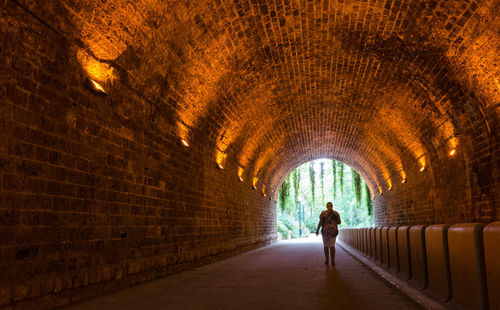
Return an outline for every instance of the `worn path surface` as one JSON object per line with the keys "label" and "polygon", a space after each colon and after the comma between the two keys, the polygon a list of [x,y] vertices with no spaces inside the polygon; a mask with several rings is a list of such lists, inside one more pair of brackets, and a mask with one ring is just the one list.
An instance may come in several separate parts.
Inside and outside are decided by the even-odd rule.
{"label": "worn path surface", "polygon": [[284,241],[274,245],[246,253],[208,265],[124,290],[114,294],[75,305],[69,308],[73,310],[108,309],[112,310],[153,309],[339,309],[420,309],[417,305],[390,287],[370,270],[337,245],[336,268],[330,268],[323,265],[323,249],[319,237],[304,241]]}

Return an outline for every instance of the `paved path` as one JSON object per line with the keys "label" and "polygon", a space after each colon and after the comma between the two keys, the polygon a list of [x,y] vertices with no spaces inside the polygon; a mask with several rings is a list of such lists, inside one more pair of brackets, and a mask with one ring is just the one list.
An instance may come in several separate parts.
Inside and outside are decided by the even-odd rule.
{"label": "paved path", "polygon": [[130,288],[111,295],[81,303],[68,308],[73,310],[108,309],[106,310],[167,309],[280,309],[419,309],[417,305],[390,287],[370,270],[337,245],[336,268],[330,268],[323,265],[323,250],[319,238],[313,238],[306,241],[284,241],[275,245],[252,251],[205,266]]}

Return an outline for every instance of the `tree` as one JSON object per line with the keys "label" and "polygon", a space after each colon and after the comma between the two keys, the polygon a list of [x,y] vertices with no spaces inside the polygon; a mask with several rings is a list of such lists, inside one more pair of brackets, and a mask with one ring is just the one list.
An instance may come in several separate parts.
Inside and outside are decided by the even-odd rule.
{"label": "tree", "polygon": [[373,203],[369,188],[367,184],[365,182],[365,197],[367,209],[367,212],[369,216],[372,216],[373,210]]}
{"label": "tree", "polygon": [[283,183],[279,191],[279,197],[280,207],[282,211],[285,211],[286,207],[287,204],[289,200],[290,190],[290,175],[288,175],[283,182]]}
{"label": "tree", "polygon": [[336,196],[337,189],[336,184],[337,170],[336,172],[337,165],[337,161],[333,160],[332,161],[332,176],[333,188],[333,192],[332,199],[335,200]]}
{"label": "tree", "polygon": [[315,175],[314,162],[312,161],[310,162],[309,163],[309,174],[310,178],[311,194],[312,198],[311,211],[311,217],[312,215],[313,206],[316,204],[315,193]]}
{"label": "tree", "polygon": [[324,174],[325,176],[324,161],[320,162],[320,177],[321,195],[321,205],[324,205],[325,201],[324,183]]}
{"label": "tree", "polygon": [[356,204],[357,208],[359,208],[361,204],[362,200],[362,192],[361,177],[355,170],[351,168],[352,180],[353,191],[355,194],[356,200]]}
{"label": "tree", "polygon": [[338,163],[339,168],[338,171],[339,175],[338,173],[339,182],[341,197],[343,197],[344,193],[344,164],[342,163]]}
{"label": "tree", "polygon": [[292,173],[293,182],[294,192],[294,197],[295,211],[298,207],[299,199],[299,192],[301,175],[300,172],[300,167],[297,167]]}
{"label": "tree", "polygon": [[[311,230],[315,230],[318,222],[318,218],[325,205],[320,203],[316,191],[316,178],[318,174],[321,188],[320,197],[323,203],[332,198],[335,203],[335,209],[339,211],[343,219],[342,227],[360,227],[373,225],[373,204],[369,189],[359,174],[351,168],[339,162],[331,161],[331,167],[325,170],[330,164],[323,159],[316,162],[309,162],[295,169],[285,180],[279,192],[279,205],[277,209],[278,231],[285,238],[289,236],[295,238],[299,236],[298,207],[299,201],[303,202],[305,207],[309,207],[311,212],[307,212],[304,220],[306,229],[302,230],[307,234]],[[309,173],[309,178],[302,178],[303,173]],[[340,185],[340,195],[335,194]],[[315,199],[318,203],[313,203],[313,194]]]}

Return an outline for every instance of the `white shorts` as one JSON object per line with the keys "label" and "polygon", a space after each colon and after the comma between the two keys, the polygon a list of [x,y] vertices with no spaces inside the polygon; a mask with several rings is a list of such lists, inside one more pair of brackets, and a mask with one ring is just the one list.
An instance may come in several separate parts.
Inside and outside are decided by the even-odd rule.
{"label": "white shorts", "polygon": [[329,237],[324,234],[322,234],[323,241],[324,247],[335,247],[336,239],[336,237]]}

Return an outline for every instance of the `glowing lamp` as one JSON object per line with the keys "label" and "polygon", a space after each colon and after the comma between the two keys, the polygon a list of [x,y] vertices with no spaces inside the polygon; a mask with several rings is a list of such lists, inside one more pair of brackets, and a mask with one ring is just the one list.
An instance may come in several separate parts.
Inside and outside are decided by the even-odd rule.
{"label": "glowing lamp", "polygon": [[449,153],[450,156],[454,156],[456,153],[456,149],[452,149]]}
{"label": "glowing lamp", "polygon": [[425,170],[425,166],[423,166],[420,168],[420,172],[426,171]]}
{"label": "glowing lamp", "polygon": [[221,163],[217,163],[217,168],[221,170],[225,169],[224,168]]}
{"label": "glowing lamp", "polygon": [[238,179],[240,182],[244,182],[244,179],[242,177],[238,177]]}
{"label": "glowing lamp", "polygon": [[189,147],[189,144],[186,140],[182,139],[180,141],[183,146],[188,147]]}
{"label": "glowing lamp", "polygon": [[401,183],[403,184],[406,183],[406,179],[403,179]]}
{"label": "glowing lamp", "polygon": [[255,190],[257,190],[256,186],[254,185],[251,187]]}
{"label": "glowing lamp", "polygon": [[103,87],[99,83],[94,80],[90,80],[91,83],[94,88],[94,89],[98,91],[106,94],[107,93]]}

